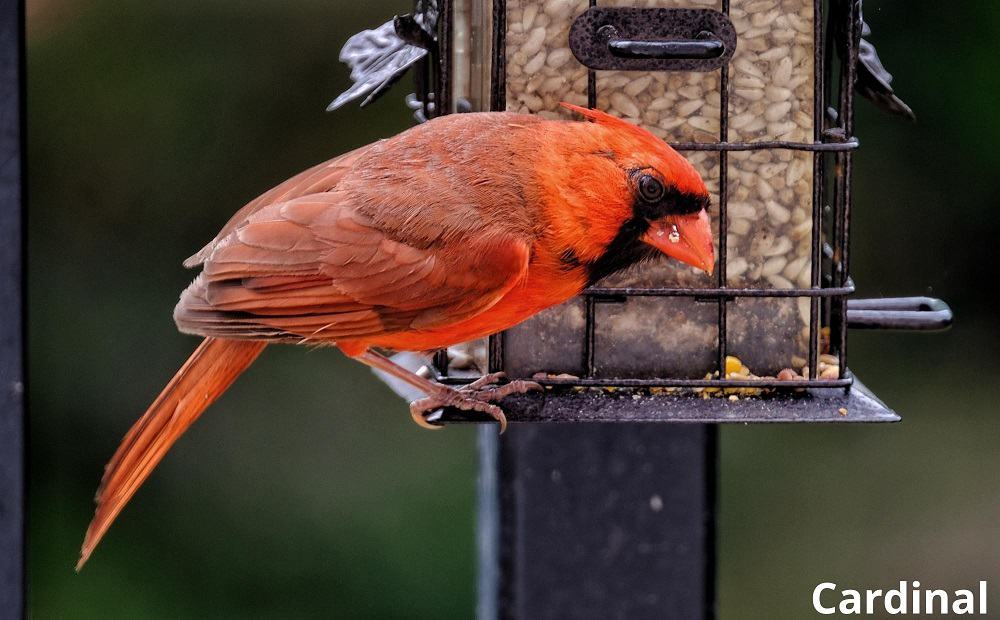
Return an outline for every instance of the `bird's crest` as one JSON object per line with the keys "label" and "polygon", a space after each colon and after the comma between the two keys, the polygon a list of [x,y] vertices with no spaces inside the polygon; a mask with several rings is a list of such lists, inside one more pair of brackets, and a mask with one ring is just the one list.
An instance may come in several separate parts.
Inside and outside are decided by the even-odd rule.
{"label": "bird's crest", "polygon": [[660,156],[663,170],[680,190],[698,194],[705,193],[703,181],[692,165],[665,142],[644,128],[597,109],[591,109],[560,101],[561,106],[583,116],[592,122],[614,130],[623,136],[627,136],[627,142],[630,147],[638,147]]}

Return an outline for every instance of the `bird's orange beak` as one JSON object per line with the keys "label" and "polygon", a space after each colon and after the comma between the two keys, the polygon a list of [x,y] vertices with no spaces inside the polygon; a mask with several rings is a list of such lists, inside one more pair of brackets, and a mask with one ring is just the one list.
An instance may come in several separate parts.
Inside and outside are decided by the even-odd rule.
{"label": "bird's orange beak", "polygon": [[642,241],[656,248],[670,257],[700,269],[711,275],[714,270],[715,260],[711,224],[707,212],[703,209],[697,213],[688,215],[671,215],[652,222],[649,229],[642,237]]}

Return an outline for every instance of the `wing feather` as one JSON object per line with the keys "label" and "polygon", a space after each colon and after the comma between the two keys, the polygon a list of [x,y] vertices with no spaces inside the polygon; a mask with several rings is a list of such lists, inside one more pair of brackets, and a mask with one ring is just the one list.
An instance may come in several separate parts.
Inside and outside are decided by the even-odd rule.
{"label": "wing feather", "polygon": [[[531,168],[513,165],[481,166],[484,157],[507,161],[523,148],[527,133],[512,132],[508,121],[491,117],[465,118],[455,114],[361,148],[304,171],[244,206],[223,228],[217,237],[184,264],[204,266],[202,272],[182,295],[174,316],[182,331],[225,337],[336,341],[448,326],[486,311],[526,277],[533,241],[545,233],[529,193]],[[517,126],[541,122],[524,116]]]}
{"label": "wing feather", "polygon": [[[525,276],[530,252],[527,241],[500,237],[492,231],[443,237],[432,247],[417,247],[381,229],[372,218],[351,206],[348,194],[334,190],[261,206],[213,243],[209,251],[200,253],[204,269],[183,295],[174,316],[182,331],[217,337],[330,340],[361,339],[412,329],[425,329],[447,325],[486,311]],[[409,224],[419,225],[419,217]]]}
{"label": "wing feather", "polygon": [[212,252],[217,244],[234,230],[243,224],[255,213],[266,206],[287,201],[300,196],[329,191],[335,187],[353,167],[357,160],[370,150],[373,145],[369,144],[312,167],[288,179],[247,204],[231,217],[216,237],[197,253],[184,261],[184,266],[191,268],[203,263]]}

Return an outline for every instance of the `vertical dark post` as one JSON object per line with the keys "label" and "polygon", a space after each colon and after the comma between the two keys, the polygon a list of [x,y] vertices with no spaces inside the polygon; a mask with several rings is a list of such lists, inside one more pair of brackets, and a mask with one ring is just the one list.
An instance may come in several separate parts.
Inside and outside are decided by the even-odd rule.
{"label": "vertical dark post", "polygon": [[23,13],[21,3],[16,0],[0,0],[0,618],[21,618],[24,613],[24,455],[22,289],[21,97]]}
{"label": "vertical dark post", "polygon": [[620,618],[632,620],[674,618],[713,618],[715,614],[715,504],[717,428],[709,424],[514,424],[500,440],[493,425],[480,429],[479,578],[479,619]]}

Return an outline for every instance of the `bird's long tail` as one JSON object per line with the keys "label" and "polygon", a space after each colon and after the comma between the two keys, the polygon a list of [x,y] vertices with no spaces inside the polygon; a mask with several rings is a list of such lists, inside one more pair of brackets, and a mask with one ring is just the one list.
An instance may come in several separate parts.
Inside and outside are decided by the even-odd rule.
{"label": "bird's long tail", "polygon": [[215,401],[258,356],[265,346],[265,342],[206,338],[171,380],[145,413],[128,432],[114,455],[107,465],[96,495],[97,508],[85,536],[76,570],[80,570],[119,513],[174,443],[211,403]]}

